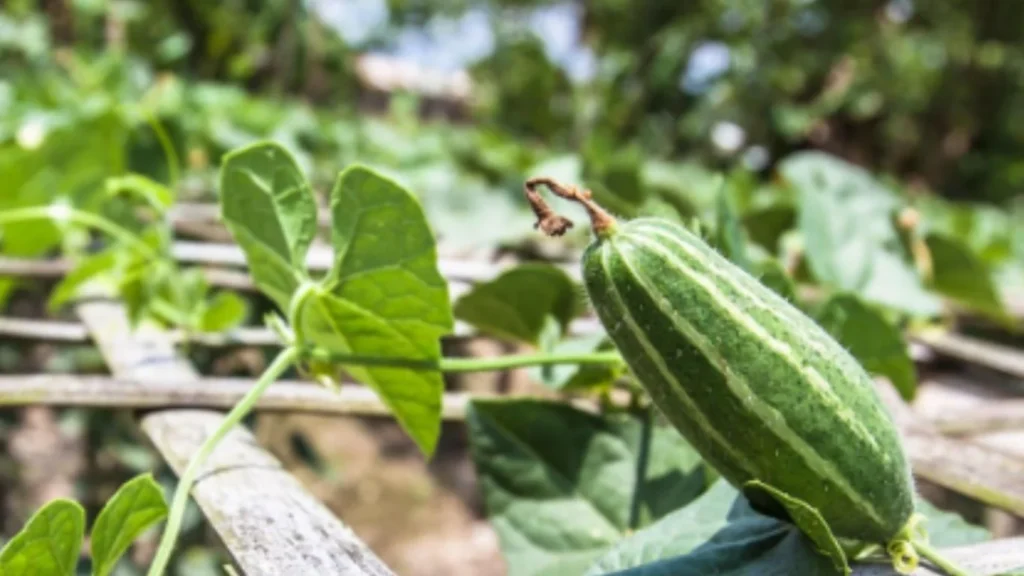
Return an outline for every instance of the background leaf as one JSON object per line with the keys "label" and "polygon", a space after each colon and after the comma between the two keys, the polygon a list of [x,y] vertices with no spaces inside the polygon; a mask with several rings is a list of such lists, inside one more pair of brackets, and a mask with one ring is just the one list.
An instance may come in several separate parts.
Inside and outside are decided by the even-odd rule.
{"label": "background leaf", "polygon": [[234,328],[245,322],[248,312],[248,306],[246,300],[233,292],[221,291],[206,303],[199,321],[199,329],[208,332],[223,332]]}
{"label": "background leaf", "polygon": [[727,188],[723,187],[717,196],[716,213],[716,247],[727,258],[735,264],[748,272],[752,270],[750,259],[747,254],[747,239],[745,231],[733,206]]}
{"label": "background leaf", "polygon": [[941,303],[938,298],[926,291],[921,280],[904,252],[891,217],[900,204],[898,198],[873,179],[866,171],[820,152],[806,152],[790,156],[781,163],[780,169],[785,180],[795,187],[799,195],[798,225],[803,237],[808,264],[816,279],[827,285],[854,293],[868,301],[914,315],[931,316],[941,312]]}
{"label": "background leaf", "polygon": [[927,520],[924,525],[932,545],[939,547],[948,547],[963,546],[987,541],[992,539],[991,533],[985,528],[969,523],[960,514],[939,509],[922,498],[918,497],[915,502],[916,511],[924,515]]}
{"label": "background leaf", "polygon": [[48,503],[31,517],[19,533],[6,544],[0,554],[0,572],[5,576],[68,576],[75,573],[85,529],[85,514],[83,508],[76,502],[64,499],[57,499]]}
{"label": "background leaf", "polygon": [[871,373],[883,375],[891,381],[904,399],[911,400],[915,396],[917,381],[916,369],[900,330],[885,319],[883,315],[851,294],[835,294],[825,303],[817,315],[817,321]]}
{"label": "background leaf", "polygon": [[473,400],[467,413],[472,454],[486,503],[488,516],[497,531],[511,576],[579,574],[607,547],[626,535],[633,497],[640,498],[640,526],[649,524],[696,498],[705,488],[705,475],[699,456],[668,426],[653,427],[645,482],[637,487],[636,470],[642,427],[639,418],[622,415],[604,417],[586,413],[560,403],[531,400]]}
{"label": "background leaf", "polygon": [[172,189],[141,174],[127,174],[122,176],[108,178],[106,185],[107,193],[111,195],[126,193],[138,197],[160,213],[167,211],[174,203],[176,196]]}
{"label": "background leaf", "polygon": [[933,270],[932,286],[937,291],[966,307],[999,322],[1009,322],[1004,307],[993,280],[991,271],[988,266],[971,252],[966,246],[952,238],[939,234],[929,234],[925,240],[931,255]]}
{"label": "background leaf", "polygon": [[90,537],[94,576],[106,576],[112,572],[119,559],[136,538],[167,515],[168,509],[161,486],[155,482],[151,474],[147,473],[135,477],[122,485],[106,503],[94,523]]}
{"label": "background leaf", "polygon": [[563,331],[580,310],[580,290],[567,274],[553,265],[538,263],[525,263],[504,272],[494,280],[476,285],[467,293],[458,299],[454,307],[455,317],[472,325],[484,332],[499,337],[538,345],[547,316],[555,318]]}
{"label": "background leaf", "polygon": [[305,274],[305,256],[317,230],[317,211],[314,197],[307,181],[291,154],[278,144],[263,142],[230,152],[225,157],[221,172],[220,194],[223,220],[244,252],[254,281],[259,289],[276,303],[283,311],[287,311],[291,296]]}
{"label": "background leaf", "polygon": [[117,265],[119,259],[118,248],[115,247],[87,257],[78,262],[76,266],[58,282],[49,295],[48,306],[51,311],[55,311],[67,304],[77,296],[79,290],[87,283],[94,280],[99,276],[114,269]]}

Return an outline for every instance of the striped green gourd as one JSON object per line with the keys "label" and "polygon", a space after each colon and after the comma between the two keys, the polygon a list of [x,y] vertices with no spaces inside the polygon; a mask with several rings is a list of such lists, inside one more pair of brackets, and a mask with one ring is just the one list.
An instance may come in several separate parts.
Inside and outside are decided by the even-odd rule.
{"label": "striped green gourd", "polygon": [[885,544],[904,528],[914,511],[912,477],[898,433],[870,378],[861,365],[810,318],[685,229],[663,219],[643,218],[617,223],[584,193],[580,200],[590,213],[596,238],[583,255],[584,285],[600,320],[630,368],[663,414],[721,475],[738,488],[755,478],[810,504],[820,512],[836,536]]}

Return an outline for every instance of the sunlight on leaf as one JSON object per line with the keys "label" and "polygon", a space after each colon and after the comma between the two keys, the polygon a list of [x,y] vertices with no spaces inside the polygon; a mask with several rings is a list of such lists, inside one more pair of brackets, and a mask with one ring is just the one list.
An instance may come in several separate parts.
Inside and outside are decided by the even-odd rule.
{"label": "sunlight on leaf", "polygon": [[[435,362],[441,357],[440,338],[451,333],[453,324],[447,284],[438,271],[435,241],[419,203],[407,190],[363,166],[353,166],[340,173],[331,195],[335,263],[324,282],[325,291],[313,294],[299,315],[298,327],[303,337],[335,353]],[[440,409],[443,381],[440,373],[433,370],[349,366],[348,371],[360,381],[375,389],[400,423],[427,456],[433,453],[440,427]]]}
{"label": "sunlight on leaf", "polygon": [[167,515],[168,509],[161,486],[154,481],[151,474],[147,473],[138,476],[123,484],[107,502],[96,519],[90,535],[94,576],[106,576],[111,573],[120,558],[136,538]]}
{"label": "sunlight on leaf", "polygon": [[305,275],[305,256],[317,230],[317,213],[315,199],[307,181],[290,153],[278,144],[263,142],[227,153],[222,167],[220,187],[222,214],[225,223],[243,250],[255,284],[283,310],[287,310],[291,296]]}
{"label": "sunlight on leaf", "polygon": [[5,545],[0,554],[0,573],[4,576],[68,576],[75,573],[85,529],[85,514],[83,508],[76,502],[64,499],[57,499],[48,503],[31,517],[23,529]]}

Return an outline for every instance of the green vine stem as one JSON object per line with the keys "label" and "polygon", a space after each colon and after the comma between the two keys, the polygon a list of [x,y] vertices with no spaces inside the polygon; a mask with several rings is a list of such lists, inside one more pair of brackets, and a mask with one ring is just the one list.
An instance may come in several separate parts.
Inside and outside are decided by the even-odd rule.
{"label": "green vine stem", "polygon": [[643,489],[647,472],[651,442],[653,433],[653,422],[654,418],[653,407],[649,405],[639,409],[639,415],[641,419],[641,436],[635,471],[635,478],[628,525],[630,531],[635,530],[639,527],[641,502],[644,491]]}
{"label": "green vine stem", "polygon": [[939,551],[926,542],[921,540],[917,540],[912,543],[913,546],[921,556],[944,571],[949,576],[974,576],[948,559]]}
{"label": "green vine stem", "polygon": [[306,348],[302,355],[308,358],[335,363],[341,365],[389,367],[428,371],[438,371],[450,373],[497,371],[516,368],[553,365],[614,365],[624,363],[619,352],[572,353],[541,353],[508,355],[489,358],[441,358],[437,360],[424,360],[405,358],[353,355],[336,353],[319,348]]}
{"label": "green vine stem", "polygon": [[299,357],[298,350],[290,347],[281,351],[260,377],[256,383],[232,409],[212,435],[207,438],[193,456],[181,477],[174,494],[168,517],[167,523],[154,559],[148,571],[148,576],[162,576],[168,563],[180,531],[189,496],[199,470],[224,436],[247,416],[267,388],[283,374]]}
{"label": "green vine stem", "polygon": [[40,220],[64,221],[98,230],[107,234],[112,237],[129,245],[141,255],[150,258],[156,258],[161,255],[133,233],[110,220],[100,215],[76,209],[69,206],[49,205],[13,209],[0,212],[0,225]]}

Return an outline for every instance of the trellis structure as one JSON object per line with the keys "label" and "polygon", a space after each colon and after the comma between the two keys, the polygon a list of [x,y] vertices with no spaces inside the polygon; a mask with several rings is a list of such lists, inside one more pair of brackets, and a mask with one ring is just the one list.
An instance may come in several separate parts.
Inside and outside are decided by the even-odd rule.
{"label": "trellis structure", "polygon": [[[0,337],[66,342],[92,342],[100,351],[113,376],[37,375],[0,377],[0,406],[46,405],[149,410],[138,423],[169,466],[180,474],[199,445],[221,423],[221,414],[211,409],[229,409],[252,384],[244,379],[204,378],[173,348],[185,335],[148,329],[131,330],[123,305],[111,299],[91,298],[76,305],[77,323],[0,317]],[[381,575],[393,572],[271,455],[259,447],[249,432],[238,427],[222,442],[207,463],[191,494],[244,575]],[[921,397],[911,409],[895,396],[888,385],[881,388],[900,425],[916,476],[1014,515],[1024,518],[1024,399],[1013,399],[1013,392],[986,385],[985,378],[968,380],[941,371],[921,385]],[[308,383],[288,381],[274,384],[256,409],[371,416],[388,414],[379,399],[367,388],[351,385],[335,393]],[[1024,377],[1024,355],[1017,351],[953,335],[922,338],[913,343],[921,356],[957,357],[1011,376]],[[235,289],[251,289],[251,283],[243,272],[221,267],[245,265],[238,248],[231,245],[179,241],[174,250],[180,260],[205,266],[213,284]],[[948,555],[979,574],[994,574],[1024,564],[1024,538],[1011,538],[950,550]],[[471,283],[495,277],[502,267],[492,263],[446,260],[439,264],[455,296],[465,291]],[[0,259],[0,275],[59,277],[69,269],[64,262]],[[269,347],[278,345],[268,330],[248,329],[192,341],[203,346],[235,345]],[[469,395],[449,392],[444,398],[443,418],[461,420]],[[585,333],[601,329],[594,319],[585,319],[573,323],[572,332]],[[893,575],[888,567],[861,567],[856,575]],[[312,250],[309,262],[315,268],[322,265],[321,249]],[[455,337],[472,337],[471,329],[459,325]],[[950,406],[964,411],[958,419],[949,418]],[[920,574],[932,573],[922,566]]]}

